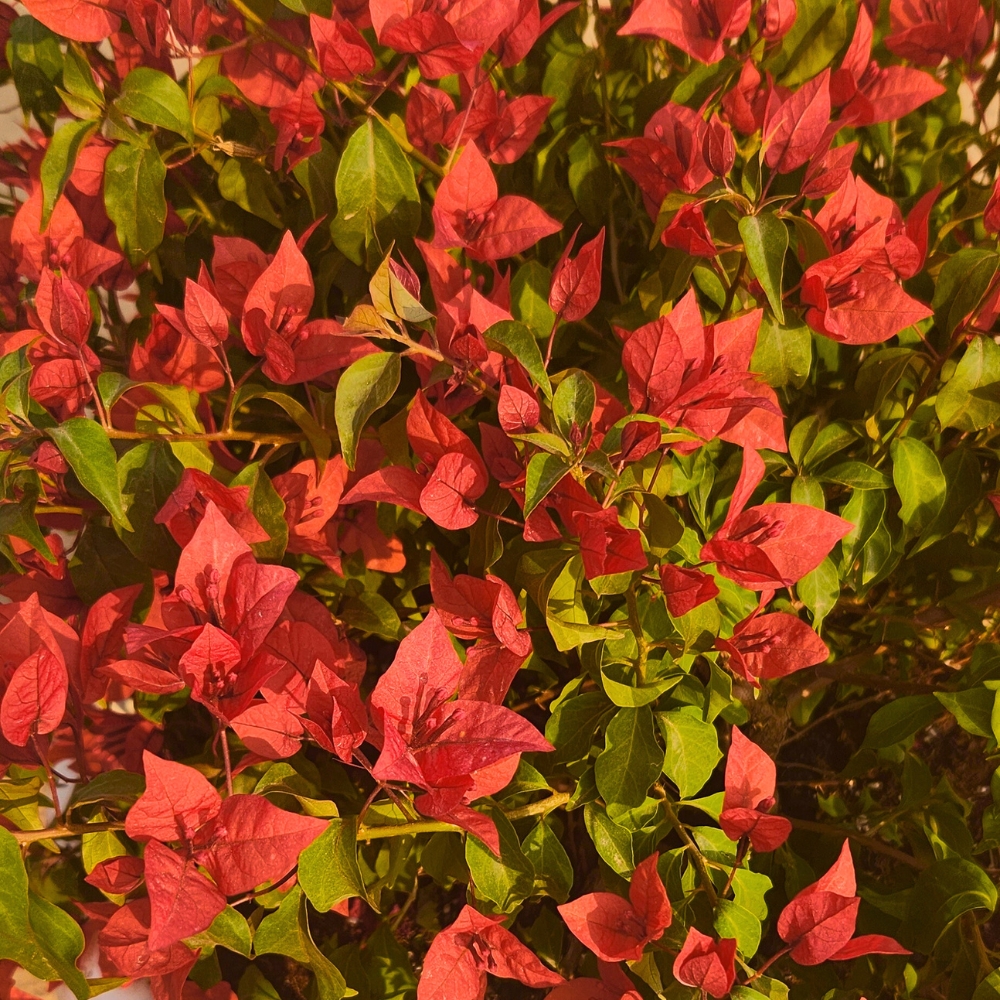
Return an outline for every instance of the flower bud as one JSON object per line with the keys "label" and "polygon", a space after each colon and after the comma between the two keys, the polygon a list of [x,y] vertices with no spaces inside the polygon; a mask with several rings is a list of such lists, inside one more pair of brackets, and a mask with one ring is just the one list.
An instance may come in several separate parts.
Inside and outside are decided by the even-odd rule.
{"label": "flower bud", "polygon": [[708,124],[703,141],[703,155],[709,168],[716,177],[725,177],[731,170],[735,160],[735,144],[731,129],[715,113]]}
{"label": "flower bud", "polygon": [[797,12],[795,0],[763,0],[758,16],[758,24],[761,36],[771,41],[781,39],[791,28],[795,21]]}

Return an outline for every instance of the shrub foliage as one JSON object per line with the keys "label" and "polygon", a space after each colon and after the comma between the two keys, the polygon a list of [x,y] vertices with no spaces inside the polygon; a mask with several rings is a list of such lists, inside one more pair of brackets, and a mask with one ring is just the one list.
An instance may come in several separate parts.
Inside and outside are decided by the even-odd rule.
{"label": "shrub foliage", "polygon": [[1000,785],[990,777],[1000,726],[998,419],[1000,415],[1000,197],[996,196],[998,68],[992,13],[973,0],[582,0],[280,0],[27,0],[0,9],[5,65],[24,114],[25,136],[1,151],[0,449],[0,996],[23,997],[54,980],[80,1000],[139,978],[158,1000],[544,997],[573,1000],[999,997]]}

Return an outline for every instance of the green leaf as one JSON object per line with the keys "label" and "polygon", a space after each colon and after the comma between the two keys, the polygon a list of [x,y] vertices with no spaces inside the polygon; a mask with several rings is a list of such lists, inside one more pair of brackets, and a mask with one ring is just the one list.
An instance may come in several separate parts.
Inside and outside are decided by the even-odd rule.
{"label": "green leaf", "polygon": [[970,689],[954,692],[935,692],[934,697],[951,713],[962,728],[973,735],[989,738],[994,738],[992,723],[992,715],[996,698],[995,692],[982,687],[975,687]]}
{"label": "green leaf", "polygon": [[220,946],[247,958],[251,957],[251,933],[246,918],[231,906],[227,906],[214,920],[208,929],[193,937],[185,940],[188,946],[195,949],[203,949],[207,947]]}
{"label": "green leaf", "polygon": [[635,683],[635,670],[631,663],[608,663],[601,666],[602,681],[605,692],[616,706],[628,708],[635,708],[654,703],[664,693],[679,684],[685,675],[679,671],[642,684]]}
{"label": "green leaf", "polygon": [[958,448],[946,456],[941,467],[948,487],[944,502],[937,515],[924,531],[915,549],[919,552],[950,534],[957,526],[967,511],[978,503],[982,492],[982,475],[979,461],[971,448]]}
{"label": "green leaf", "polygon": [[298,875],[299,883],[312,905],[320,912],[327,912],[343,900],[356,896],[366,898],[365,887],[358,864],[356,840],[357,828],[357,817],[353,817],[333,818],[325,831],[302,852],[299,858]]}
{"label": "green leaf", "polygon": [[913,532],[919,532],[933,521],[943,506],[947,490],[947,484],[941,466],[935,453],[925,443],[915,438],[908,437],[894,440],[891,447],[891,456],[893,464],[893,481],[902,503],[899,517]]}
{"label": "green leaf", "polygon": [[349,469],[354,470],[358,442],[362,431],[373,414],[391,399],[399,384],[401,369],[400,355],[392,352],[379,352],[365,356],[353,362],[342,374],[337,385],[335,407],[335,418],[345,463]]}
{"label": "green leaf", "polygon": [[84,948],[83,934],[77,923],[64,911],[30,891],[19,844],[10,831],[0,828],[0,928],[0,958],[10,959],[42,980],[64,980],[80,1000],[90,996],[85,979],[74,964]]}
{"label": "green leaf", "polygon": [[316,421],[305,407],[286,393],[274,391],[257,384],[246,384],[240,388],[235,397],[232,409],[235,414],[241,407],[253,399],[266,399],[282,408],[300,428],[309,442],[318,461],[322,464],[329,458],[331,451],[331,440],[329,435]]}
{"label": "green leaf", "polygon": [[836,566],[830,558],[826,557],[820,565],[800,579],[796,586],[796,592],[813,616],[813,628],[819,631],[826,616],[836,605],[841,593],[840,581]]}
{"label": "green leaf", "polygon": [[952,255],[943,266],[936,284],[932,304],[935,311],[935,323],[950,333],[977,308],[988,290],[1000,265],[1000,255],[996,251],[978,248],[963,248]]}
{"label": "green leaf", "polygon": [[779,50],[772,62],[773,71],[783,85],[793,87],[814,77],[830,63],[848,39],[848,11],[839,0],[796,0],[797,15],[791,28],[782,40]]}
{"label": "green leaf", "polygon": [[700,791],[711,776],[722,755],[718,747],[718,736],[714,725],[703,720],[700,710],[686,708],[658,713],[656,717],[667,749],[662,763],[663,772],[677,787],[681,798],[686,799],[695,795]]}
{"label": "green leaf", "polygon": [[109,217],[115,225],[119,243],[132,264],[139,264],[161,244],[163,238],[166,210],[164,187],[166,168],[155,145],[122,142],[115,146],[105,162],[104,189],[105,206]]}
{"label": "green leaf", "polygon": [[364,592],[354,597],[346,598],[338,608],[338,615],[344,623],[352,627],[392,641],[398,640],[401,626],[399,616],[391,604],[379,594],[374,592]]}
{"label": "green leaf", "polygon": [[785,322],[782,301],[782,283],[784,260],[789,241],[788,231],[784,223],[771,212],[765,211],[757,215],[740,218],[738,226],[751,269],[764,290],[775,317],[782,326]]}
{"label": "green leaf", "polygon": [[606,748],[598,757],[594,768],[598,789],[606,803],[636,808],[645,801],[647,791],[659,775],[664,761],[664,754],[655,737],[652,711],[648,706],[632,709],[620,709],[608,724],[606,732]]}
{"label": "green leaf", "polygon": [[547,374],[539,346],[531,330],[522,322],[508,320],[499,322],[486,330],[483,335],[489,347],[520,362],[533,380],[548,399],[552,397],[551,383]]}
{"label": "green leaf", "polygon": [[230,482],[230,487],[249,486],[248,506],[258,522],[271,537],[268,541],[251,544],[256,558],[276,561],[280,561],[285,552],[288,538],[288,525],[284,518],[285,504],[266,473],[262,462],[254,462],[246,465]]}
{"label": "green leaf", "polygon": [[754,915],[732,900],[724,899],[719,901],[714,923],[715,930],[721,939],[730,938],[736,939],[738,949],[744,959],[749,959],[755,954],[759,946],[762,932],[761,921]]}
{"label": "green leaf", "polygon": [[421,217],[420,200],[411,165],[390,131],[370,116],[349,139],[339,165],[335,184],[338,212],[330,227],[335,246],[351,261],[374,271],[392,242],[412,237],[417,231]]}
{"label": "green leaf", "polygon": [[51,135],[55,117],[63,104],[55,85],[63,69],[63,55],[60,48],[60,40],[55,34],[33,17],[25,15],[16,18],[11,25],[8,46],[9,62],[20,105],[25,114],[34,114],[45,133]]}
{"label": "green leaf", "polygon": [[545,738],[556,747],[555,762],[572,762],[586,757],[603,720],[613,709],[612,703],[599,691],[589,691],[561,701],[555,707],[545,727]]}
{"label": "green leaf", "polygon": [[815,475],[823,481],[837,483],[859,490],[889,489],[892,485],[892,481],[884,472],[862,462],[854,461],[846,461]]}
{"label": "green leaf", "polygon": [[514,318],[527,326],[535,338],[542,339],[549,337],[556,315],[547,303],[552,277],[551,271],[539,262],[531,260],[521,266],[517,271],[511,283],[511,311]]}
{"label": "green leaf", "polygon": [[139,66],[127,74],[118,97],[114,103],[120,112],[136,120],[173,131],[193,142],[191,114],[186,95],[178,83],[162,71],[146,66]]}
{"label": "green leaf", "polygon": [[980,909],[991,915],[997,903],[997,889],[985,871],[974,863],[958,856],[936,861],[921,873],[911,890],[907,914],[900,937],[902,943],[927,955],[931,954],[940,935],[963,913]]}
{"label": "green leaf", "polygon": [[84,949],[85,944],[82,929],[69,913],[53,903],[29,890],[29,920],[36,940],[41,950],[58,975],[54,978],[61,979],[79,1000],[87,1000],[91,993],[86,979],[76,964]]}
{"label": "green leaf", "polygon": [[28,542],[50,565],[57,563],[38,525],[35,513],[35,497],[27,494],[20,502],[0,502],[0,537],[13,536]]}
{"label": "green leaf", "polygon": [[40,169],[40,176],[43,194],[41,225],[43,229],[47,226],[52,211],[74,167],[79,152],[98,128],[99,121],[74,121],[66,123],[55,132],[46,150]]}
{"label": "green leaf", "polygon": [[124,502],[131,515],[133,531],[116,525],[116,532],[135,557],[153,567],[170,571],[175,568],[180,549],[164,524],[155,523],[154,518],[178,484],[183,470],[165,441],[151,441],[140,443],[125,453],[117,462],[117,474]]}
{"label": "green leaf", "polygon": [[608,816],[606,810],[596,802],[590,802],[585,806],[584,817],[586,829],[599,855],[612,870],[623,877],[630,875],[635,866],[635,860],[632,836],[630,832],[617,824]]}
{"label": "green leaf", "polygon": [[335,188],[334,183],[339,156],[330,142],[320,136],[320,150],[302,160],[294,167],[292,172],[307,194],[314,218],[324,215],[331,216],[335,210]]}
{"label": "green leaf", "polygon": [[543,817],[527,835],[522,845],[523,852],[534,868],[536,885],[540,885],[543,891],[561,904],[567,901],[574,879],[572,864],[560,839],[547,820]]}
{"label": "green leaf", "polygon": [[132,530],[124,505],[117,470],[117,456],[106,431],[96,421],[78,416],[46,431],[73,470],[82,485],[108,510],[116,524],[127,531]]}
{"label": "green leaf", "polygon": [[240,158],[231,158],[226,161],[218,175],[217,182],[220,195],[249,213],[280,229],[285,228],[279,213],[283,209],[283,199],[271,175],[263,165],[253,160]]}
{"label": "green leaf", "polygon": [[257,955],[270,954],[286,955],[296,961],[308,964],[309,956],[301,940],[299,929],[299,917],[300,903],[306,899],[300,885],[294,885],[281,901],[277,909],[266,915],[261,921],[254,936],[254,950]]}
{"label": "green leaf", "polygon": [[596,402],[596,392],[593,382],[583,371],[573,369],[566,373],[556,389],[552,401],[552,412],[558,429],[564,438],[571,440],[574,433],[582,433],[589,425]]}
{"label": "green leaf", "polygon": [[908,742],[920,731],[936,719],[941,713],[941,703],[932,695],[913,695],[899,698],[878,709],[870,719],[862,748],[877,749],[887,748],[901,743]]}
{"label": "green leaf", "polygon": [[562,458],[554,454],[538,452],[529,461],[526,473],[524,515],[526,519],[570,470],[569,464]]}
{"label": "green leaf", "polygon": [[942,427],[953,427],[962,431],[979,431],[996,423],[1000,418],[1000,402],[994,399],[984,399],[973,395],[975,390],[1000,383],[1000,347],[990,337],[976,337],[969,345],[951,377],[938,393],[935,402],[935,410]]}
{"label": "green leaf", "polygon": [[762,320],[749,370],[760,374],[766,383],[774,388],[792,387],[797,389],[806,384],[812,363],[812,335],[808,327],[801,325],[787,326],[777,323],[771,313],[766,313]]}
{"label": "green leaf", "polygon": [[489,814],[496,824],[500,843],[500,853],[499,858],[475,836],[466,837],[465,855],[477,896],[492,902],[500,911],[509,912],[533,892],[535,871],[530,860],[525,856],[513,826],[503,813],[497,808],[492,808]]}

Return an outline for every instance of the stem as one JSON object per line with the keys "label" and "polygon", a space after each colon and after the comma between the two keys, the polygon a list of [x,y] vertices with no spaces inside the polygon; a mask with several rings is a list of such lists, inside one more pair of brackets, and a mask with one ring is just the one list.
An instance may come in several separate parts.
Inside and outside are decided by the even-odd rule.
{"label": "stem", "polygon": [[645,674],[649,648],[648,643],[643,632],[633,582],[625,593],[629,612],[629,624],[635,638],[638,649],[638,655],[635,665],[640,685],[645,684]]}
{"label": "stem", "polygon": [[225,726],[220,726],[220,733],[226,777],[226,781],[227,795],[232,796],[233,792],[231,760],[227,737],[227,730]]}
{"label": "stem", "polygon": [[721,312],[717,322],[722,322],[728,315],[735,297],[735,293],[742,279],[747,263],[747,259],[744,255],[740,261],[737,271],[726,293],[726,298]]}
{"label": "stem", "polygon": [[[428,820],[397,824],[389,824],[360,828],[356,839],[368,841],[398,836],[411,836],[425,833],[448,832],[462,832],[462,828],[448,822]],[[547,798],[504,812],[509,820],[514,821],[532,816],[543,816],[566,803],[572,797],[566,792],[556,792]]]}
{"label": "stem", "polygon": [[900,850],[875,839],[848,828],[835,827],[817,822],[792,818],[791,822],[794,828],[829,836],[845,836],[872,851],[892,858],[915,869],[923,870],[929,867],[926,863]]}
{"label": "stem", "polygon": [[279,434],[262,434],[254,432],[232,431],[209,432],[197,434],[172,434],[166,435],[148,432],[133,432],[114,429],[108,429],[108,438],[126,440],[160,440],[167,438],[173,441],[207,442],[218,441],[248,441],[263,444],[280,444],[295,443],[307,440],[306,435],[301,433]]}
{"label": "stem", "polygon": [[58,788],[53,770],[48,761],[47,754],[44,753],[39,743],[37,735],[33,733],[31,737],[32,745],[47,775],[53,807],[56,819],[61,823],[63,818],[58,796]]}
{"label": "stem", "polygon": [[125,829],[125,823],[119,821],[107,822],[77,825],[65,824],[43,830],[19,831],[8,831],[20,844],[24,845],[47,839],[60,839],[80,836],[90,833],[113,831],[120,831]]}
{"label": "stem", "polygon": [[765,962],[747,981],[747,983],[752,982],[764,974],[769,967],[791,950],[790,945],[782,949]]}
{"label": "stem", "polygon": [[713,908],[718,905],[719,899],[713,883],[704,857],[686,829],[679,819],[669,798],[665,795],[662,802],[668,820],[673,828],[687,848],[700,880],[708,898]]}
{"label": "stem", "polygon": [[555,315],[548,340],[544,364],[544,367],[547,369],[552,356],[555,340],[562,314],[562,309]]}

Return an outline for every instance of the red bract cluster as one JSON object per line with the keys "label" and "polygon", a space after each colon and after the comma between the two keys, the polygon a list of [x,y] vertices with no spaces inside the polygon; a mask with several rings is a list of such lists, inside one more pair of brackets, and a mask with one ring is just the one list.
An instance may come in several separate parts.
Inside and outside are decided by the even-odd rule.
{"label": "red bract cluster", "polygon": [[1000,849],[998,531],[1000,504],[1000,205],[994,12],[974,0],[280,0],[26,0],[0,4],[0,78],[18,98],[24,128],[0,153],[0,1000],[44,995],[52,983],[82,1000],[143,980],[156,1000],[481,1000],[547,991],[551,1000],[898,997],[987,1000],[998,993],[995,856]]}

